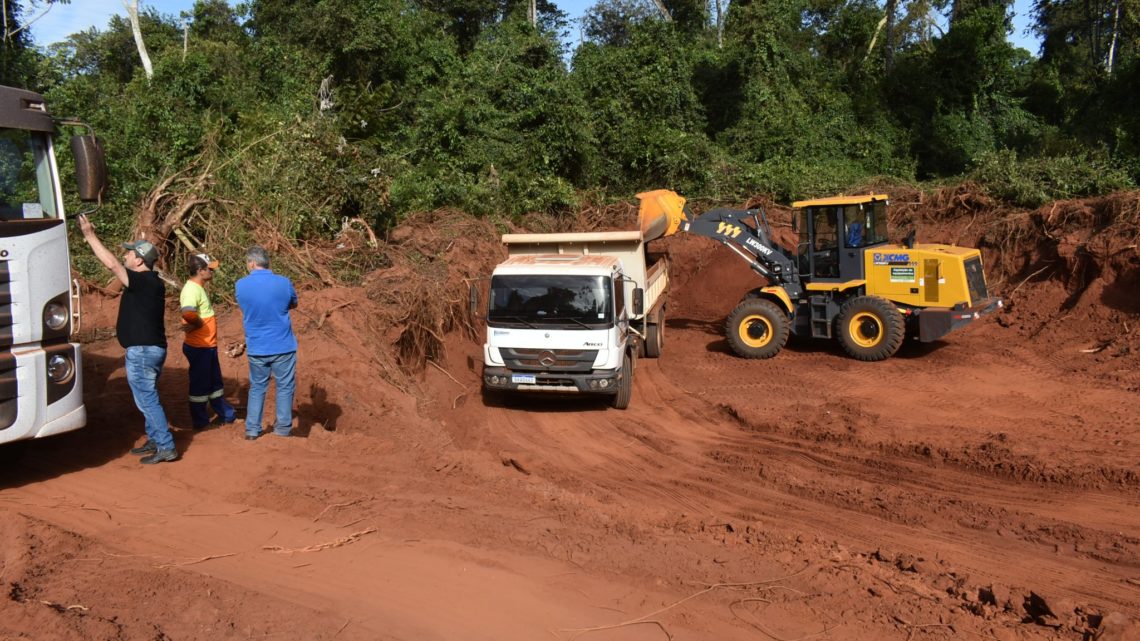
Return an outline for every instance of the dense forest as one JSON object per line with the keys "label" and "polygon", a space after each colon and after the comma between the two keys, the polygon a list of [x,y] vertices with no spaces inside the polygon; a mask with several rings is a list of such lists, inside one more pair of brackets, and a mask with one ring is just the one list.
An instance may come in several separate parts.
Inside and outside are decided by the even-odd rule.
{"label": "dense forest", "polygon": [[[1040,53],[1010,46],[1010,0],[815,0],[602,0],[573,22],[554,0],[254,0],[234,8],[223,0],[201,0],[182,17],[142,11],[137,39],[127,16],[44,47],[24,27],[45,0],[6,0],[1,83],[43,91],[54,114],[79,117],[95,127],[107,150],[112,184],[103,218],[125,234],[141,204],[178,196],[187,207],[226,208],[252,220],[270,220],[288,238],[329,237],[348,219],[360,218],[381,232],[414,212],[452,206],[474,214],[564,213],[586,204],[630,199],[639,190],[666,187],[692,198],[723,202],[763,193],[780,200],[824,195],[879,180],[918,182],[971,180],[996,198],[1031,207],[1051,199],[1133,188],[1140,179],[1140,2],[1136,0],[1036,0],[1033,16]],[[582,40],[570,51],[566,35]]]}

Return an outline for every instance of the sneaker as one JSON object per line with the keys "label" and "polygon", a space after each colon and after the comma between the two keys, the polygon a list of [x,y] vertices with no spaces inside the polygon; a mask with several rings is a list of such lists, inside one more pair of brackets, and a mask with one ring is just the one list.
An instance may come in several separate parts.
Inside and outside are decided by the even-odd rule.
{"label": "sneaker", "polygon": [[130,450],[130,454],[142,456],[155,453],[157,449],[154,443],[148,439],[141,445]]}
{"label": "sneaker", "polygon": [[252,441],[257,440],[260,436],[260,434],[247,434],[243,437],[248,441]]}
{"label": "sneaker", "polygon": [[141,459],[140,462],[143,464],[155,464],[163,462],[167,462],[176,461],[179,457],[177,450],[173,449],[157,450],[152,454]]}

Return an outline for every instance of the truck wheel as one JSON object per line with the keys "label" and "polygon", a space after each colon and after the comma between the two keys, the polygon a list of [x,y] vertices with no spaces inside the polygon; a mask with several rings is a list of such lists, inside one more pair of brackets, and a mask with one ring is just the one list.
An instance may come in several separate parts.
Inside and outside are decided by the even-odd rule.
{"label": "truck wheel", "polygon": [[790,328],[788,316],[774,303],[766,299],[746,298],[735,308],[726,321],[726,338],[733,352],[744,358],[755,359],[765,359],[774,356],[783,348],[789,336]]}
{"label": "truck wheel", "polygon": [[623,410],[628,408],[632,397],[633,377],[632,354],[627,354],[623,362],[621,370],[621,380],[618,385],[618,390],[611,400],[612,407]]}
{"label": "truck wheel", "polygon": [[894,305],[885,299],[874,296],[860,296],[847,301],[841,308],[837,318],[837,333],[844,349],[851,357],[864,361],[878,361],[887,359],[896,353],[901,345],[905,336],[905,323],[902,316]]}
{"label": "truck wheel", "polygon": [[645,344],[645,355],[650,358],[658,358],[662,351],[664,340],[664,310],[662,309],[656,316],[656,321],[647,324]]}

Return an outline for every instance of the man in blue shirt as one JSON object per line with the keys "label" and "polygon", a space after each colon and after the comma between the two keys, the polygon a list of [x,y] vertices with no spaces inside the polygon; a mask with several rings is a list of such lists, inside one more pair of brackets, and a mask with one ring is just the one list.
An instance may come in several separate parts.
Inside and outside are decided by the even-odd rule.
{"label": "man in blue shirt", "polygon": [[248,396],[245,440],[255,440],[261,435],[263,406],[270,376],[276,381],[276,418],[273,431],[276,436],[289,437],[292,432],[292,405],[294,396],[297,342],[292,330],[289,310],[297,308],[298,300],[294,286],[288,278],[274,273],[269,269],[269,254],[263,247],[253,246],[246,251],[246,266],[250,274],[236,282],[236,298],[242,313],[249,367],[250,388]]}

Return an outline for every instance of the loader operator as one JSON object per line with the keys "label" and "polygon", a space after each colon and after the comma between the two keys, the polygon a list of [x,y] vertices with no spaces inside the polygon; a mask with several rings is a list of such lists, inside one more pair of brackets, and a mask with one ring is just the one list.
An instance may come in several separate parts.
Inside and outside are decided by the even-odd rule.
{"label": "loader operator", "polygon": [[848,206],[845,211],[846,245],[847,248],[859,248],[863,246],[864,242],[864,221],[859,207],[855,206]]}

